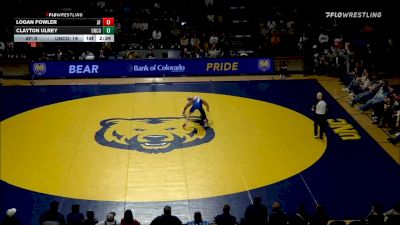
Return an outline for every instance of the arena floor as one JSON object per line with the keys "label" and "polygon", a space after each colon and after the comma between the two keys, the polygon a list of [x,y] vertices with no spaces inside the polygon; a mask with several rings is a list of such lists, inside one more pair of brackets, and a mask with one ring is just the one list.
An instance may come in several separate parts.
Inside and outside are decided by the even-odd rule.
{"label": "arena floor", "polygon": [[[251,77],[209,78],[170,78],[90,80],[65,80],[37,81],[32,85],[25,81],[8,81],[1,88],[1,153],[0,210],[16,207],[25,224],[36,224],[40,213],[47,209],[49,202],[55,199],[61,201],[61,213],[68,214],[72,204],[80,204],[83,212],[91,208],[102,221],[108,211],[115,211],[119,221],[125,209],[131,209],[135,217],[143,224],[149,224],[153,218],[161,214],[165,205],[171,205],[174,214],[180,217],[183,222],[191,221],[194,211],[201,211],[205,219],[212,221],[214,216],[221,213],[223,204],[230,204],[232,213],[239,219],[243,217],[245,208],[255,196],[261,196],[265,204],[269,206],[275,201],[280,201],[288,214],[294,213],[297,203],[304,202],[310,213],[317,203],[325,206],[332,219],[361,219],[368,213],[372,202],[378,201],[390,208],[397,199],[393,198],[400,188],[400,174],[398,149],[383,140],[383,134],[373,129],[367,131],[359,124],[367,123],[363,115],[351,114],[351,109],[345,107],[343,95],[331,78],[321,79],[305,79],[273,80],[269,77]],[[193,120],[184,130],[182,112],[186,96],[199,95],[210,103],[210,129],[204,129]],[[323,141],[314,138],[311,106],[317,91],[323,91],[329,106],[330,127]]]}

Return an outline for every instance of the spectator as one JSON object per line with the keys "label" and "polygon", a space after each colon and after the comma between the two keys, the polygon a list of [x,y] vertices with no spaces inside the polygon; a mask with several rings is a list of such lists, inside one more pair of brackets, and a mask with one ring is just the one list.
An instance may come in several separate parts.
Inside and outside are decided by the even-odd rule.
{"label": "spectator", "polygon": [[400,224],[400,202],[397,202],[392,209],[384,213],[385,219],[385,223],[388,225],[396,225]]}
{"label": "spectator", "polygon": [[191,58],[192,56],[191,52],[188,50],[189,49],[185,47],[183,50],[181,57],[182,58]]}
{"label": "spectator", "polygon": [[104,51],[105,50],[101,49],[99,51],[99,59],[106,59],[106,57],[104,53]]}
{"label": "spectator", "polygon": [[384,99],[389,93],[390,88],[387,85],[388,82],[384,80],[385,81],[381,81],[381,86],[380,88],[373,97],[365,102],[365,104],[361,105],[359,108],[360,112],[361,110],[362,112],[367,110],[374,106],[374,105],[379,103],[383,103]]}
{"label": "spectator", "polygon": [[140,223],[136,220],[134,219],[132,211],[129,209],[127,210],[126,210],[124,214],[124,218],[122,218],[121,223],[121,225],[140,225]]}
{"label": "spectator", "polygon": [[218,44],[214,45],[213,45],[209,48],[208,53],[208,57],[212,58],[216,58],[220,56],[221,54],[221,49],[220,49]]}
{"label": "spectator", "polygon": [[364,71],[361,77],[354,77],[352,81],[351,81],[349,85],[345,90],[348,90],[352,95],[356,95],[367,90],[369,85],[371,84],[371,81],[370,76],[367,69],[364,69]]}
{"label": "spectator", "polygon": [[395,134],[396,126],[395,126],[397,119],[397,111],[400,110],[400,106],[398,100],[399,96],[396,92],[395,93],[393,88],[389,87],[389,92],[390,94],[384,98],[383,102],[374,105],[373,108],[373,114],[372,119],[374,120],[374,124],[378,124],[378,127],[382,128],[386,126],[386,125],[390,128],[389,133],[393,134],[394,132]]}
{"label": "spectator", "polygon": [[190,40],[190,44],[193,49],[201,47],[200,46],[200,40],[195,33],[191,38]]}
{"label": "spectator", "polygon": [[170,206],[165,206],[164,209],[164,214],[155,218],[151,223],[150,225],[182,225],[182,224],[181,220],[177,217],[172,215],[171,208]]}
{"label": "spectator", "polygon": [[212,32],[209,38],[209,44],[212,48],[212,46],[217,44],[219,40],[218,36],[213,32]]}
{"label": "spectator", "polygon": [[4,42],[0,41],[0,58],[6,57],[4,55],[5,50],[5,46]]}
{"label": "spectator", "polygon": [[67,225],[81,225],[84,219],[84,215],[80,212],[80,205],[76,204],[73,204],[71,208],[71,214],[70,212],[67,216]]}
{"label": "spectator", "polygon": [[200,39],[201,49],[205,52],[207,52],[209,47],[209,42],[208,44],[209,38],[205,32],[203,32],[200,34],[199,41]]}
{"label": "spectator", "polygon": [[245,214],[245,223],[248,225],[266,225],[268,221],[268,211],[266,206],[262,204],[261,197],[255,197],[253,201],[253,204],[248,206],[246,209]]}
{"label": "spectator", "polygon": [[310,221],[310,225],[327,225],[329,220],[329,218],[326,212],[325,211],[324,207],[321,205],[317,205],[315,210],[315,214],[312,217]]}
{"label": "spectator", "polygon": [[280,79],[285,79],[285,77],[287,74],[288,67],[287,63],[283,60],[281,60],[280,63],[279,67],[280,71]]}
{"label": "spectator", "polygon": [[5,218],[3,220],[0,224],[5,225],[19,225],[21,224],[19,220],[16,215],[17,210],[14,208],[10,208],[12,209],[8,209],[6,212]]}
{"label": "spectator", "polygon": [[86,213],[87,220],[86,218],[82,223],[82,225],[96,225],[98,223],[98,219],[96,218],[95,217],[94,211],[90,210],[89,209]]}
{"label": "spectator", "polygon": [[310,221],[310,217],[305,208],[304,204],[300,203],[297,208],[296,213],[291,219],[290,225],[308,225]]}
{"label": "spectator", "polygon": [[10,41],[8,42],[7,43],[7,58],[9,58],[13,59],[15,56],[15,51],[14,53],[15,48],[14,47],[14,42]]}
{"label": "spectator", "polygon": [[48,222],[58,222],[58,225],[64,225],[66,224],[64,215],[58,212],[59,203],[56,201],[52,201],[50,204],[50,209],[40,215],[39,221],[39,225],[43,225],[47,223]]}
{"label": "spectator", "polygon": [[384,223],[384,217],[382,209],[383,209],[382,205],[379,203],[374,203],[372,206],[371,211],[367,216],[366,220],[368,225],[383,225]]}
{"label": "spectator", "polygon": [[95,58],[94,54],[92,52],[88,51],[85,51],[87,52],[83,55],[81,56],[83,56],[85,60],[94,60]]}
{"label": "spectator", "polygon": [[321,74],[325,75],[329,73],[329,60],[328,56],[324,55],[321,55],[320,59],[319,57],[318,72]]}
{"label": "spectator", "polygon": [[[128,51],[126,55],[126,58],[129,59],[135,59],[140,58],[140,57],[136,51]],[[153,55],[154,57],[154,54]]]}
{"label": "spectator", "polygon": [[236,217],[232,216],[230,213],[230,206],[227,204],[225,204],[223,208],[223,213],[215,217],[215,223],[218,225],[235,225],[236,223]]}
{"label": "spectator", "polygon": [[204,57],[203,53],[203,49],[202,49],[200,44],[200,40],[197,36],[196,34],[191,38],[190,43],[193,54],[193,57],[196,58],[202,58]]}
{"label": "spectator", "polygon": [[62,60],[63,58],[63,54],[61,50],[62,49],[58,49],[57,54],[57,60]]}
{"label": "spectator", "polygon": [[330,48],[329,47],[329,36],[325,33],[327,32],[322,31],[319,36],[318,39],[319,42],[321,47],[324,49]]}
{"label": "spectator", "polygon": [[351,100],[351,106],[353,106],[358,103],[365,102],[374,97],[376,93],[380,88],[382,84],[382,82],[378,80],[377,80],[376,76],[373,76],[372,80],[366,91],[365,91],[361,93]]}
{"label": "spectator", "polygon": [[308,38],[306,34],[306,33],[303,32],[301,37],[300,37],[297,46],[298,44],[298,48],[300,52],[303,52],[304,51],[304,47],[307,47],[307,43],[309,39]]}
{"label": "spectator", "polygon": [[332,62],[333,74],[340,76],[340,75],[345,73],[346,70],[345,65],[345,60],[341,55],[340,57],[339,52],[336,52]]}
{"label": "spectator", "polygon": [[149,51],[153,51],[155,49],[155,45],[151,42],[147,45],[149,46],[147,47]]}
{"label": "spectator", "polygon": [[395,145],[400,142],[400,133],[396,133],[394,137],[392,137],[388,138],[388,141],[394,145]]}
{"label": "spectator", "polygon": [[279,32],[275,31],[273,31],[272,34],[272,36],[270,40],[271,44],[271,45],[273,48],[275,55],[277,52],[277,50],[280,44],[281,44],[281,40]]}
{"label": "spectator", "polygon": [[208,222],[203,220],[202,217],[201,213],[198,211],[194,213],[194,220],[190,222],[187,223],[187,225],[209,225],[209,223]]}
{"label": "spectator", "polygon": [[188,37],[185,34],[181,37],[180,42],[181,55],[183,58],[184,52],[185,47],[187,50],[189,47],[189,41]]}
{"label": "spectator", "polygon": [[160,29],[157,28],[153,30],[152,35],[152,39],[154,42],[156,47],[159,48],[161,43],[162,34]]}
{"label": "spectator", "polygon": [[157,28],[153,30],[152,36],[151,36],[156,43],[158,43],[161,39],[162,35],[161,34],[161,30]]}
{"label": "spectator", "polygon": [[115,214],[116,216],[115,212],[109,212],[107,215],[106,220],[104,221],[102,221],[96,224],[97,225],[117,225],[117,221],[115,219]]}
{"label": "spectator", "polygon": [[274,202],[272,206],[272,212],[269,217],[269,225],[286,225],[288,221],[288,219],[286,213],[282,211],[282,210],[281,206],[279,202]]}
{"label": "spectator", "polygon": [[153,50],[148,50],[150,51],[146,54],[146,58],[153,59],[151,58],[155,58],[155,56],[153,52]]}

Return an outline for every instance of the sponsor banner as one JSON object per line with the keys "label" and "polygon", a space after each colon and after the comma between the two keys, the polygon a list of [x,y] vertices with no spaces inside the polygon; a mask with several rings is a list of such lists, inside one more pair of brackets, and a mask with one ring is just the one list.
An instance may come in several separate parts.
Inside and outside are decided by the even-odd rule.
{"label": "sponsor banner", "polygon": [[32,62],[30,66],[31,75],[34,79],[47,78],[65,78],[108,77],[133,77],[160,76],[203,75],[218,75],[241,74],[270,74],[274,73],[274,63],[272,58],[231,58],[227,59],[220,58],[216,59],[160,59],[138,60],[121,60],[99,61],[50,61]]}

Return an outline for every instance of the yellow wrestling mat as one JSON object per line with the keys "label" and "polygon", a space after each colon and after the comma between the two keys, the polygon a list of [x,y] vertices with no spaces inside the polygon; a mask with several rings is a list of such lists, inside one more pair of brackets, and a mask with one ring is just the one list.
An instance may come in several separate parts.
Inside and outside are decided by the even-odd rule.
{"label": "yellow wrestling mat", "polygon": [[[295,175],[311,166],[321,157],[327,146],[327,141],[316,141],[308,131],[312,131],[313,122],[305,116],[290,109],[267,102],[240,97],[219,94],[180,92],[138,92],[132,93],[102,95],[61,102],[33,109],[11,117],[1,122],[1,136],[2,157],[7,159],[1,163],[1,178],[8,183],[32,191],[66,197],[91,200],[140,202],[194,199],[218,196],[246,191],[278,182]],[[210,128],[205,130],[195,122],[190,123],[186,130],[181,127],[185,120],[181,114],[186,101],[186,96],[200,96],[210,104],[209,120]]]}

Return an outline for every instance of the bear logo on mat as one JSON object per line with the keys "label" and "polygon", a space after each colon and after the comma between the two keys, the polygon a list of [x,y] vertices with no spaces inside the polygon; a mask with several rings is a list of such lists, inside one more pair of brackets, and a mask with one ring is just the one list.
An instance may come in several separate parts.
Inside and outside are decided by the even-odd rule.
{"label": "bear logo on mat", "polygon": [[161,117],[157,118],[134,118],[130,119],[124,118],[117,118],[107,119],[100,122],[101,129],[96,132],[95,139],[98,143],[104,146],[115,148],[138,151],[146,153],[165,153],[176,149],[194,146],[206,143],[212,140],[215,136],[214,130],[211,127],[207,128],[202,127],[199,123],[200,119],[191,123],[191,125],[184,128],[182,128],[182,124],[186,121],[184,117]]}

